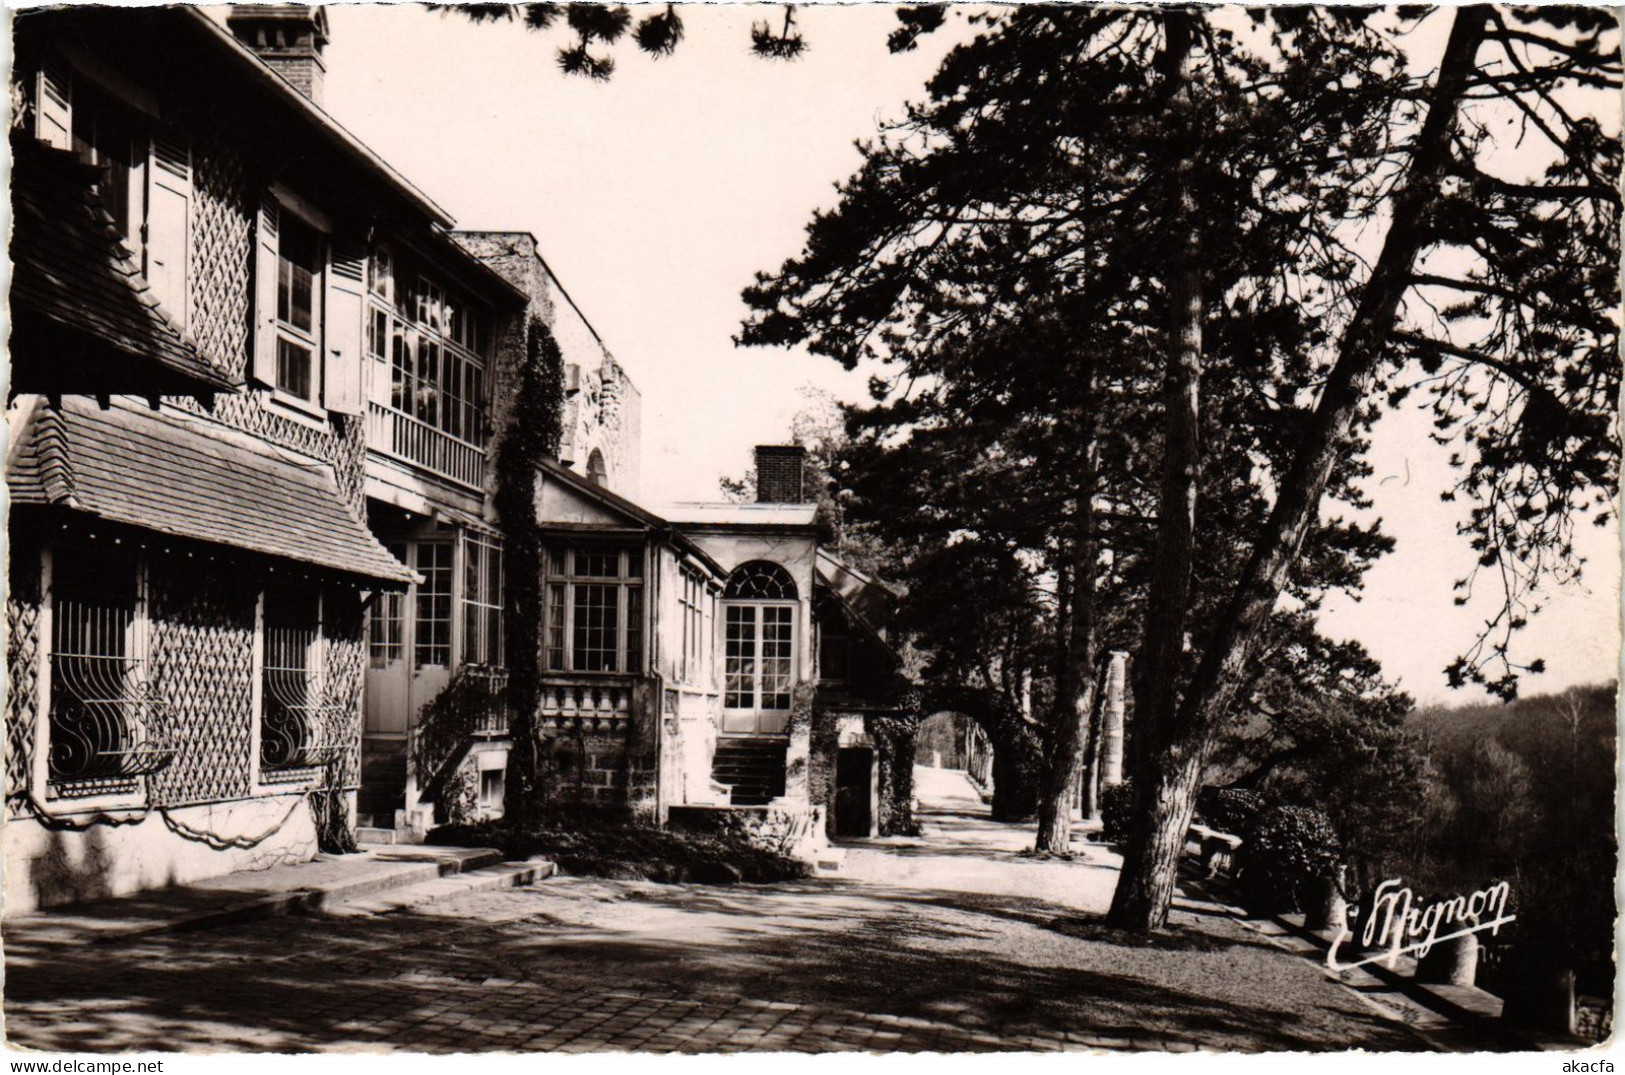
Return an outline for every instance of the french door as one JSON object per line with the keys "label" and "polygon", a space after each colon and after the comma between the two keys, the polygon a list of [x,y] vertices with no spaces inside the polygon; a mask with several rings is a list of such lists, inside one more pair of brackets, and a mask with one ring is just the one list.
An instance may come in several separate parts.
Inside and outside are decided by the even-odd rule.
{"label": "french door", "polygon": [[725,645],[723,733],[784,735],[788,729],[795,674],[794,627],[796,602],[726,603],[725,608]]}

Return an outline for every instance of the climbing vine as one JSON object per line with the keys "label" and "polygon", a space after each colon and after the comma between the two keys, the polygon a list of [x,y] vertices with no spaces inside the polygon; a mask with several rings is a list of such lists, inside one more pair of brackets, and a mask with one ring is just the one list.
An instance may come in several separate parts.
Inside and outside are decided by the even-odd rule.
{"label": "climbing vine", "polygon": [[424,800],[436,803],[436,818],[456,822],[471,819],[473,794],[462,766],[481,724],[491,714],[510,710],[509,682],[485,665],[461,665],[446,685],[421,711],[412,733],[410,760]]}
{"label": "climbing vine", "polygon": [[918,824],[913,812],[914,784],[913,778],[919,719],[916,711],[897,715],[872,714],[866,718],[867,729],[877,748],[879,804],[878,833],[883,836],[919,834]]}
{"label": "climbing vine", "polygon": [[540,758],[533,720],[538,707],[541,675],[543,546],[535,511],[536,479],[541,462],[558,458],[563,398],[563,356],[547,324],[534,313],[525,322],[524,363],[514,372],[514,405],[497,453],[495,505],[504,527],[507,584],[506,603],[511,745],[506,780],[505,816],[514,826],[528,826],[540,801]]}

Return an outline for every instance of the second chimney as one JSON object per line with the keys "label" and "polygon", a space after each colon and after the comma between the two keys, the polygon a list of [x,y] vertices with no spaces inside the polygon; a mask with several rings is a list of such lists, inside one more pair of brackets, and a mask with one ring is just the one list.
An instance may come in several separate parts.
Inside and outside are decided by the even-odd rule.
{"label": "second chimney", "polygon": [[318,105],[322,104],[325,64],[322,54],[329,37],[325,10],[318,6],[273,4],[267,5],[242,5],[233,6],[226,23],[234,35],[288,82]]}
{"label": "second chimney", "polygon": [[759,446],[755,448],[757,503],[797,504],[807,502],[804,474],[806,450],[800,446]]}

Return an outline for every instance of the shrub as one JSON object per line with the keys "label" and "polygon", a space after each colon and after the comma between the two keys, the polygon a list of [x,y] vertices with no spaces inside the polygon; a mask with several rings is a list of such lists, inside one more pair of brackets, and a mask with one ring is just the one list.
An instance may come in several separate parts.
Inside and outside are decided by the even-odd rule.
{"label": "shrub", "polygon": [[1198,794],[1196,813],[1211,828],[1236,836],[1245,836],[1267,803],[1263,795],[1251,789],[1216,786],[1204,786]]}
{"label": "shrub", "polygon": [[1119,784],[1102,787],[1100,798],[1102,822],[1102,837],[1107,843],[1118,844],[1127,841],[1130,831],[1134,799],[1131,781],[1125,781]]}
{"label": "shrub", "polygon": [[1237,858],[1243,901],[1253,911],[1284,912],[1301,910],[1311,882],[1334,873],[1341,858],[1341,845],[1329,818],[1316,808],[1279,803],[1260,812],[1246,836]]}
{"label": "shrub", "polygon": [[738,831],[699,834],[660,829],[633,823],[617,812],[572,811],[543,817],[534,827],[519,832],[498,822],[446,826],[430,831],[426,842],[442,845],[499,847],[510,859],[540,855],[551,859],[562,872],[573,875],[674,883],[724,884],[737,882],[766,883],[805,878],[813,872],[807,863],[763,848]]}

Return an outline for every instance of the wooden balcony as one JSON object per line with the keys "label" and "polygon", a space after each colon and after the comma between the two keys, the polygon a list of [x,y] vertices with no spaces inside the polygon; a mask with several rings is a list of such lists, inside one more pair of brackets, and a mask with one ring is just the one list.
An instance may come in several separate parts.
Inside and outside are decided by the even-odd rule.
{"label": "wooden balcony", "polygon": [[478,490],[484,488],[486,459],[484,450],[399,411],[373,402],[368,403],[367,445],[370,450],[395,458],[454,482]]}

